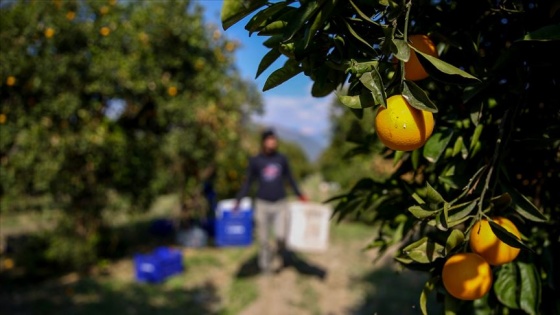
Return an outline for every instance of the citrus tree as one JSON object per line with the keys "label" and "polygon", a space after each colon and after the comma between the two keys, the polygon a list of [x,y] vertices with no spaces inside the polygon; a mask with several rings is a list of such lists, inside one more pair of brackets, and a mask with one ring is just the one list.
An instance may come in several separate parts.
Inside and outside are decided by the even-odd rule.
{"label": "citrus tree", "polygon": [[356,183],[345,193],[328,200],[336,203],[335,212],[339,220],[350,214],[367,213],[376,227],[376,234],[369,246],[383,251],[392,246],[401,246],[394,259],[403,267],[432,274],[418,298],[422,312],[427,314],[426,301],[429,294],[435,294],[445,305],[446,314],[540,314],[560,313],[558,298],[559,274],[560,201],[556,191],[560,183],[560,119],[558,89],[560,27],[557,3],[526,0],[490,2],[485,1],[401,1],[326,0],[278,1],[255,0],[251,1],[224,1],[221,18],[225,29],[246,18],[245,30],[267,38],[264,45],[270,49],[259,65],[257,76],[280,58],[285,64],[267,77],[264,89],[271,89],[302,72],[313,81],[312,95],[319,97],[333,93],[359,119],[369,120],[353,125],[347,138],[352,140],[350,151],[338,155],[362,153],[383,145],[383,154],[393,159],[397,167],[388,178],[381,180],[356,173]]}
{"label": "citrus tree", "polygon": [[[96,259],[97,247],[103,235],[99,232],[118,211],[147,209],[154,196],[165,191],[179,193],[183,204],[203,188],[200,182],[202,170],[212,164],[219,165],[220,172],[226,172],[232,155],[244,156],[238,149],[238,133],[246,116],[261,106],[258,91],[242,79],[233,65],[233,53],[237,45],[225,37],[220,31],[205,24],[201,8],[188,1],[147,2],[136,4],[113,1],[13,1],[0,6],[0,163],[1,213],[32,210],[51,211],[60,214],[56,230],[47,234],[45,258],[74,266],[86,266]],[[115,195],[129,206],[114,206]]]}

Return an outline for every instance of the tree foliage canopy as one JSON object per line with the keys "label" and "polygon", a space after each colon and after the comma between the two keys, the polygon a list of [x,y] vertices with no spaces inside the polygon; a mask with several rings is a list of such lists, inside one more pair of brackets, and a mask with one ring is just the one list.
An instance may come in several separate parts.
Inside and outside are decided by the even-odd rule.
{"label": "tree foliage canopy", "polygon": [[[434,133],[422,148],[410,152],[384,151],[398,166],[389,178],[381,181],[355,173],[355,183],[348,192],[329,200],[336,203],[335,212],[340,220],[349,214],[366,213],[379,232],[369,246],[384,250],[395,244],[405,244],[395,259],[408,268],[430,272],[432,276],[420,297],[421,310],[426,313],[426,295],[433,291],[445,301],[446,314],[468,313],[489,314],[560,312],[558,301],[559,272],[560,204],[556,191],[560,184],[560,132],[559,91],[560,14],[557,3],[529,0],[503,1],[404,1],[380,0],[260,1],[225,1],[222,10],[223,27],[227,28],[247,17],[246,31],[269,38],[263,43],[271,50],[262,58],[257,75],[279,58],[284,58],[286,63],[268,77],[264,89],[272,88],[302,72],[314,81],[312,94],[319,97],[334,92],[356,117],[370,121],[349,124],[350,115],[341,115],[345,121],[335,126],[352,125],[346,138],[354,144],[348,152],[338,151],[338,156],[375,152],[379,146],[369,113],[386,104],[387,97],[401,93],[415,108],[434,112],[436,123]],[[450,255],[467,250],[468,233],[476,221],[499,215],[508,217],[518,226],[523,236],[521,241],[491,224],[498,237],[510,245],[523,248],[520,257],[514,262],[494,269],[495,281],[493,290],[482,299],[472,302],[462,302],[452,297],[443,289],[440,276],[443,264]],[[430,78],[414,82],[404,79],[404,65],[414,48],[407,42],[410,34],[427,34],[437,45],[439,58],[416,52]],[[352,163],[336,157],[341,141],[335,137],[336,142],[329,152],[328,162]]]}
{"label": "tree foliage canopy", "polygon": [[[228,176],[229,168],[242,168],[242,163],[230,164],[232,160],[242,161],[245,156],[238,147],[244,119],[261,106],[260,97],[253,85],[243,80],[234,66],[233,54],[237,43],[227,39],[217,27],[210,28],[204,21],[201,8],[188,1],[173,1],[118,4],[114,1],[22,1],[6,4],[0,8],[0,131],[1,193],[2,213],[32,208],[61,210],[64,216],[48,248],[48,257],[79,266],[95,260],[95,247],[99,240],[99,229],[107,223],[102,220],[104,211],[110,208],[112,192],[126,199],[132,208],[146,209],[155,194],[170,191],[180,192],[183,203],[201,187],[201,170],[216,164],[220,177]],[[222,192],[232,188],[223,187]]]}

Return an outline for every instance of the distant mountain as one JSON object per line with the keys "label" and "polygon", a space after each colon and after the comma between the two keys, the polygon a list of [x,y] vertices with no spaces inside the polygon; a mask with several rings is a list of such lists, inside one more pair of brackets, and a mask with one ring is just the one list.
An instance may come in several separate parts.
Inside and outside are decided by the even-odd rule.
{"label": "distant mountain", "polygon": [[308,159],[312,162],[316,161],[324,149],[326,149],[328,142],[327,136],[321,137],[311,137],[303,134],[293,129],[282,126],[277,125],[273,125],[268,127],[270,127],[274,129],[280,139],[295,143],[299,145],[307,155]]}

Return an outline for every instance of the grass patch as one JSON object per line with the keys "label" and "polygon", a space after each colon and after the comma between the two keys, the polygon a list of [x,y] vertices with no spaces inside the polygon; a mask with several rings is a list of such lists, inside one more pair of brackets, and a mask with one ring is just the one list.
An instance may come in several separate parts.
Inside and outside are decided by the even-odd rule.
{"label": "grass patch", "polygon": [[331,240],[334,242],[347,242],[359,240],[364,242],[364,247],[376,234],[376,230],[374,227],[366,225],[361,223],[353,222],[345,222],[337,223],[333,221],[330,227]]}
{"label": "grass patch", "polygon": [[253,302],[258,298],[258,293],[257,284],[253,280],[246,278],[235,278],[232,282],[230,287],[228,291],[228,303],[226,308],[220,312],[220,315],[234,315],[239,313],[243,309]]}

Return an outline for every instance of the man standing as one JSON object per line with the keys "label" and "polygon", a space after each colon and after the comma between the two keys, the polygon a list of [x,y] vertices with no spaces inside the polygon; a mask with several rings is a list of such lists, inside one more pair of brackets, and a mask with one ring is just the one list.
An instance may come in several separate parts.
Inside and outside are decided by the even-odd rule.
{"label": "man standing", "polygon": [[[261,142],[261,152],[249,160],[246,179],[236,198],[237,202],[235,209],[237,209],[240,200],[247,195],[254,180],[258,182],[258,187],[256,195],[255,213],[257,226],[259,249],[259,268],[266,273],[270,271],[273,255],[280,254],[285,266],[287,257],[285,242],[289,219],[286,198],[285,180],[287,180],[300,200],[305,201],[305,197],[299,190],[295,181],[292,176],[287,158],[277,151],[279,141],[272,130],[267,130],[262,133]],[[276,241],[276,254],[272,249],[270,242],[271,230]]]}

